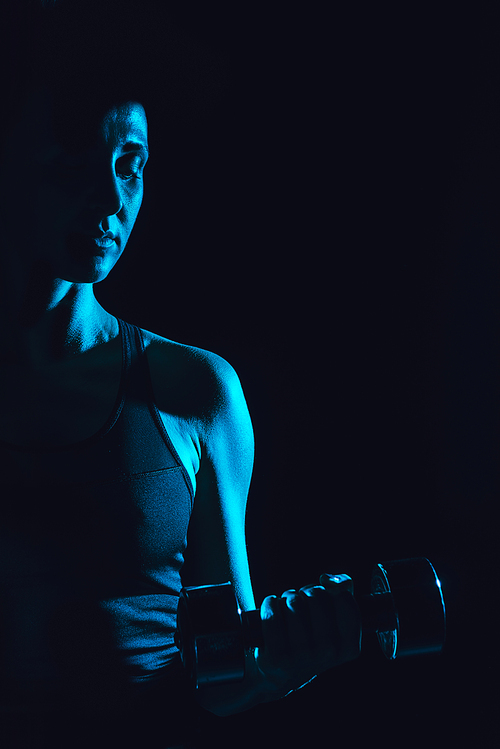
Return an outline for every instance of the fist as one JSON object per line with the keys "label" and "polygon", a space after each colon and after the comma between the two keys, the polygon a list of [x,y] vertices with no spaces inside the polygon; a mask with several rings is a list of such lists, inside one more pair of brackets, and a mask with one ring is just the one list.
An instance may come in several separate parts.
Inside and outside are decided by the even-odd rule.
{"label": "fist", "polygon": [[350,576],[322,574],[320,578],[320,585],[309,585],[297,590],[287,590],[280,597],[268,596],[264,600],[260,608],[264,647],[256,649],[255,658],[258,668],[263,675],[271,693],[284,694],[305,684],[321,672],[358,657],[361,645],[361,619],[359,610],[353,595],[353,584]]}

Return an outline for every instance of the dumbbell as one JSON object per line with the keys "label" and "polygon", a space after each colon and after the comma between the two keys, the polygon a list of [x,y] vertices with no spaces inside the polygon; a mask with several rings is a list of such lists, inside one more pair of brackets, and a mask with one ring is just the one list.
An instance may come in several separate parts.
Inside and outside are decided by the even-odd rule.
{"label": "dumbbell", "polygon": [[[363,633],[375,632],[382,651],[389,661],[399,657],[438,653],[442,650],[445,638],[445,606],[440,582],[430,561],[423,557],[377,563],[374,567],[371,578],[371,594],[355,597],[360,610]],[[184,587],[181,591],[178,608],[175,641],[188,677],[194,688],[241,681],[245,673],[245,649],[263,646],[262,625],[259,610],[241,612],[231,582],[221,584],[192,587]]]}

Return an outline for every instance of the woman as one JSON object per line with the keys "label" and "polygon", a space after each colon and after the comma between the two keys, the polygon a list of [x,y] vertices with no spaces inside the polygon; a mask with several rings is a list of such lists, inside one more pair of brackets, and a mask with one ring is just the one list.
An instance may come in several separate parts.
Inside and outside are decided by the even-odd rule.
{"label": "woman", "polygon": [[[9,98],[9,116],[2,139],[2,262],[1,445],[3,492],[0,557],[0,604],[2,612],[2,703],[6,736],[14,746],[16,731],[30,736],[31,745],[72,745],[97,740],[161,747],[186,738],[180,715],[193,716],[197,708],[184,679],[174,640],[177,601],[181,586],[232,582],[242,610],[255,609],[245,543],[245,509],[253,462],[252,426],[239,381],[231,365],[213,353],[175,342],[122,321],[102,308],[94,295],[94,285],[106,278],[124,251],[141,206],[148,150],[147,95],[143,97],[144,58],[126,43],[138,12],[144,22],[144,5],[120,4],[120,16],[98,6],[66,4],[33,12],[35,35],[23,20],[19,85]],[[198,690],[196,701],[215,715],[228,715],[285,695],[326,669],[359,655],[360,627],[349,578],[321,576],[322,584],[266,598],[261,607],[265,647],[247,654],[247,674],[242,684]],[[168,84],[172,100],[187,82],[180,75]]]}

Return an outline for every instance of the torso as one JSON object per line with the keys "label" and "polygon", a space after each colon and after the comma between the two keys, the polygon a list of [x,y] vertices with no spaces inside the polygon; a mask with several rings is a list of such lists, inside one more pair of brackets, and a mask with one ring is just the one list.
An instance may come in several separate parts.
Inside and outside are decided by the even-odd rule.
{"label": "torso", "polygon": [[[122,361],[121,338],[119,334],[111,341],[76,357],[72,360],[35,374],[8,367],[0,369],[0,439],[8,443],[23,446],[49,445],[54,446],[70,445],[91,437],[104,425],[114,406],[120,384]],[[190,357],[185,355],[188,348],[143,330],[155,397],[155,401],[166,429],[179,456],[189,475],[194,489],[199,465],[199,447],[196,424],[196,415],[187,407],[190,400],[186,390]]]}

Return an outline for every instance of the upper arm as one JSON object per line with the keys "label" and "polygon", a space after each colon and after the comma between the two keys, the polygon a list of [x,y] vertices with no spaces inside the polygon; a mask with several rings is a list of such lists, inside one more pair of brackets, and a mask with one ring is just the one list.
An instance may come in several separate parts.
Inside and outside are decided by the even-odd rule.
{"label": "upper arm", "polygon": [[232,582],[241,608],[245,610],[255,608],[248,563],[245,534],[245,521],[246,505],[253,467],[254,446],[252,425],[244,396],[238,377],[230,365],[219,357],[211,354],[208,366],[203,375],[206,379],[204,390],[209,396],[205,411],[199,421],[199,431],[201,458],[197,479],[196,495],[188,533],[188,545],[182,577],[184,585],[216,584],[228,581]]}

